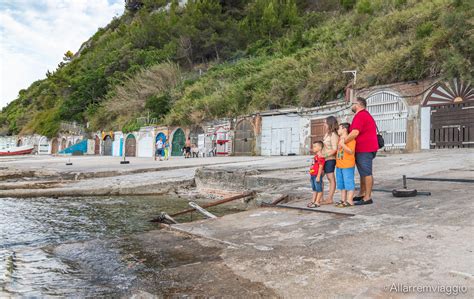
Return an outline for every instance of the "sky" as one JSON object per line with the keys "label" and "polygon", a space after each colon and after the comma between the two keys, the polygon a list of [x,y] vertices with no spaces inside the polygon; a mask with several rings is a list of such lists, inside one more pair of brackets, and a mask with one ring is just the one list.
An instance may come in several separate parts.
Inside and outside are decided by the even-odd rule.
{"label": "sky", "polygon": [[74,54],[83,43],[96,32],[99,27],[105,27],[114,17],[122,14],[124,9],[124,0],[0,0],[0,109],[17,97],[20,90],[25,89],[33,82],[45,78],[47,70],[54,71],[64,55],[70,49]]}

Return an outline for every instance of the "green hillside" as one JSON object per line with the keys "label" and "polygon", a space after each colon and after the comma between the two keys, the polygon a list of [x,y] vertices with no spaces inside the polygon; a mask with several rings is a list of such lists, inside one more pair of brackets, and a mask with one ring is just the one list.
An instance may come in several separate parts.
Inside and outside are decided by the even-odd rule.
{"label": "green hillside", "polygon": [[56,135],[61,120],[89,122],[91,130],[105,129],[132,130],[136,128],[135,118],[149,115],[157,120],[157,124],[186,125],[220,117],[235,116],[273,107],[306,106],[318,105],[341,96],[349,78],[341,70],[358,69],[358,87],[432,77],[450,78],[455,77],[473,81],[474,16],[473,1],[464,0],[322,0],[318,1],[302,0],[191,0],[183,7],[177,1],[155,0],[128,1],[126,12],[88,40],[74,56],[66,55],[56,70],[48,73],[46,78],[19,92],[19,97],[2,110],[0,117],[0,134],[37,133],[49,136]]}

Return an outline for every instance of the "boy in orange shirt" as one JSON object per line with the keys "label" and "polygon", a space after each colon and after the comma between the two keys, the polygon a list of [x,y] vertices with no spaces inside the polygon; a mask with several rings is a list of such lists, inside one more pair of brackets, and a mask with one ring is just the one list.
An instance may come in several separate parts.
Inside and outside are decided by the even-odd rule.
{"label": "boy in orange shirt", "polygon": [[341,201],[336,204],[337,207],[349,207],[354,205],[353,198],[354,197],[355,183],[354,175],[355,171],[355,153],[356,141],[352,140],[346,144],[345,141],[349,133],[350,123],[340,123],[338,130],[338,135],[340,136],[336,158],[336,175],[337,189],[341,191]]}

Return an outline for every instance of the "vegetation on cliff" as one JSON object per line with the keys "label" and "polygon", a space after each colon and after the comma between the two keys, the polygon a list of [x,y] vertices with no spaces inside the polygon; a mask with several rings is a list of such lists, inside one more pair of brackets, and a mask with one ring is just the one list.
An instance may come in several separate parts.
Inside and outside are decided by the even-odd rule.
{"label": "vegetation on cliff", "polygon": [[349,79],[341,70],[358,69],[358,87],[431,77],[460,78],[468,81],[473,79],[474,11],[472,2],[465,0],[321,0],[317,1],[301,0],[197,0],[183,1],[149,0],[127,1],[127,9],[122,17],[113,19],[106,28],[99,29],[73,57],[69,52],[55,71],[47,73],[47,78],[34,83],[28,88],[19,92],[18,98],[3,109],[0,115],[0,130],[10,134],[35,132],[49,136],[56,134],[61,120],[89,122],[91,130],[131,128],[137,117],[149,115],[160,124],[189,124],[220,117],[231,117],[271,107],[306,106],[318,105],[341,95]]}

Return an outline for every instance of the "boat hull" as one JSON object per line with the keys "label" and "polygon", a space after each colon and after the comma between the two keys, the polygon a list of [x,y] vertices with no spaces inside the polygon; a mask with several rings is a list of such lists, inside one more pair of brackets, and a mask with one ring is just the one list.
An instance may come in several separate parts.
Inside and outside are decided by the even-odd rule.
{"label": "boat hull", "polygon": [[25,147],[21,148],[15,148],[0,150],[0,156],[7,156],[22,155],[26,155],[31,154],[34,148],[32,147],[23,148]]}

